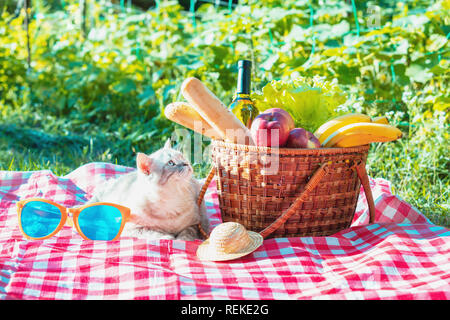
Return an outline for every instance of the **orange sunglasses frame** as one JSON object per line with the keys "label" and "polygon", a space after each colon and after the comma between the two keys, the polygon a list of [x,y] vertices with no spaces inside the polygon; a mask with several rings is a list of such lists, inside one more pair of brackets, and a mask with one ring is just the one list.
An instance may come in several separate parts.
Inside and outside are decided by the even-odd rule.
{"label": "orange sunglasses frame", "polygon": [[[68,208],[50,200],[39,198],[28,198],[30,199],[21,200],[16,203],[18,215],[19,222],[19,226],[21,231],[26,238],[36,240],[41,240],[49,238],[53,236],[61,230],[66,223],[70,226],[75,226],[77,232],[81,235],[83,239],[88,240],[92,240],[85,236],[79,226],[78,222],[78,218],[81,212],[85,209],[94,206],[102,205],[106,205],[111,206],[117,208],[121,212],[122,216],[122,220],[120,228],[118,234],[112,239],[107,241],[112,241],[117,240],[120,236],[126,223],[130,218],[130,209],[126,207],[117,204],[105,202],[98,202],[85,205],[75,208]],[[44,202],[50,204],[58,208],[61,212],[61,220],[59,224],[55,230],[50,234],[46,236],[42,237],[32,237],[26,234],[22,228],[21,217],[22,210],[24,206],[28,203],[34,201]],[[72,214],[72,217],[69,216],[69,213]]]}

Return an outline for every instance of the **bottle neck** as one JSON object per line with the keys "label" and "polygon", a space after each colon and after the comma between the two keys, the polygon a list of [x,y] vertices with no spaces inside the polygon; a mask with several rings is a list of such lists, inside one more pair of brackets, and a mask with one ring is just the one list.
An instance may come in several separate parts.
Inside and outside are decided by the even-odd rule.
{"label": "bottle neck", "polygon": [[250,67],[246,66],[243,66],[238,69],[238,74],[237,89],[236,93],[239,94],[244,94],[249,95],[250,93],[250,84],[251,86],[250,79]]}

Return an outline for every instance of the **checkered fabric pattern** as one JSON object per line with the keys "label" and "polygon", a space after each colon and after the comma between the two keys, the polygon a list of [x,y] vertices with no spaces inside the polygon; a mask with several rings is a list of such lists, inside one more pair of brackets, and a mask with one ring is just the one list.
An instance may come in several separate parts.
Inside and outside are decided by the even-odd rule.
{"label": "checkered fabric pattern", "polygon": [[[433,224],[412,206],[391,193],[389,182],[382,179],[370,179],[376,206],[376,223],[368,226],[368,210],[362,189],[352,227],[331,236],[282,238],[265,240],[262,246],[249,255],[233,261],[221,262],[203,262],[196,259],[196,250],[201,241],[158,240],[152,241],[124,237],[117,241],[109,242],[83,240],[71,227],[65,227],[53,238],[41,241],[27,241],[19,230],[15,205],[16,201],[29,197],[41,197],[53,200],[69,207],[82,204],[90,198],[95,187],[107,179],[116,177],[134,169],[105,163],[91,163],[81,167],[64,177],[57,177],[49,171],[19,172],[0,171],[0,298],[5,299],[450,299],[450,230]],[[211,227],[221,222],[214,180],[205,195]]]}

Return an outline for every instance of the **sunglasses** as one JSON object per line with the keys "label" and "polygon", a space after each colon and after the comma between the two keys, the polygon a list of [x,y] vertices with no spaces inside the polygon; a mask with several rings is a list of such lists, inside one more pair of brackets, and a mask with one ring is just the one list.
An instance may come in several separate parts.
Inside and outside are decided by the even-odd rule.
{"label": "sunglasses", "polygon": [[49,238],[55,235],[67,222],[69,226],[74,226],[79,234],[86,240],[115,240],[119,238],[125,224],[130,219],[130,209],[126,207],[111,203],[101,202],[89,204],[75,208],[67,208],[50,200],[38,198],[32,198],[23,200],[17,202],[19,225],[22,232],[28,239],[40,240]]}

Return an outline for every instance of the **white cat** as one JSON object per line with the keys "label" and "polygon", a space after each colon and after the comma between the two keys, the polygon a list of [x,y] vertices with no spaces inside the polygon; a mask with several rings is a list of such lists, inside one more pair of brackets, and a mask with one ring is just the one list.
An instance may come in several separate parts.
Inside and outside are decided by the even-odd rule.
{"label": "white cat", "polygon": [[208,224],[204,200],[199,208],[197,204],[198,195],[202,186],[199,181],[194,178],[192,167],[180,152],[172,148],[169,138],[164,147],[150,155],[146,155],[142,153],[137,153],[137,170],[124,175],[116,179],[108,180],[103,187],[96,191],[89,203],[98,202],[110,202],[122,205],[131,209],[131,219],[125,226],[121,236],[127,236],[151,239],[173,239],[192,240],[201,238],[197,225],[200,221],[204,230],[208,233]]}

